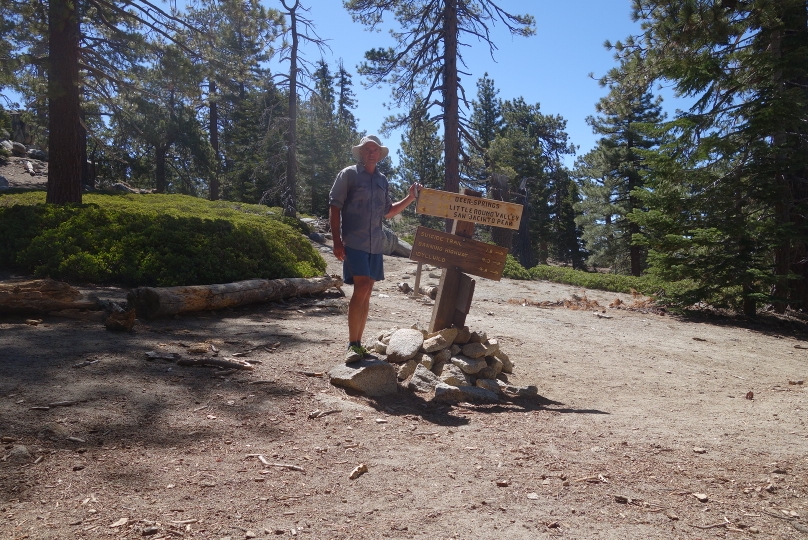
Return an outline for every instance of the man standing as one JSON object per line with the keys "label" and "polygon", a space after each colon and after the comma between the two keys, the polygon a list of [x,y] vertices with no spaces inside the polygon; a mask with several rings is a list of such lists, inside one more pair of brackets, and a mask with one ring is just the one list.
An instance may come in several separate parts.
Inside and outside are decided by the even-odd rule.
{"label": "man standing", "polygon": [[395,203],[390,199],[387,178],[377,169],[377,163],[385,158],[389,152],[377,136],[371,135],[362,138],[359,144],[352,147],[352,153],[359,163],[344,169],[338,174],[330,193],[330,224],[333,237],[333,252],[337,259],[343,261],[343,279],[346,284],[353,284],[354,288],[349,304],[348,315],[349,344],[345,362],[349,363],[360,360],[369,353],[362,345],[362,337],[368,316],[371,293],[375,282],[384,279],[383,264],[384,233],[382,227],[383,219],[397,215],[415,200],[420,184],[411,185],[405,198]]}

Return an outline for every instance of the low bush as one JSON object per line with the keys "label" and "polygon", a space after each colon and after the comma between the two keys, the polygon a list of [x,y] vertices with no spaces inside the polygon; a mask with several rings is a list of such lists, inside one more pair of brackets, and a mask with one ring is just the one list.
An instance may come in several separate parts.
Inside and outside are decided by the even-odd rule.
{"label": "low bush", "polygon": [[685,291],[693,287],[693,283],[683,282],[665,282],[656,277],[647,275],[638,277],[624,275],[588,272],[577,270],[567,267],[541,265],[528,269],[521,266],[513,257],[509,255],[503,275],[507,278],[529,280],[544,280],[592,289],[623,293],[629,293],[636,292],[659,299],[680,295]]}
{"label": "low bush", "polygon": [[314,277],[325,272],[326,263],[302,233],[308,232],[304,224],[266,206],[250,205],[221,201],[213,202],[181,195],[84,195],[84,205],[44,205],[44,192],[0,195],[0,267],[20,269],[41,277],[83,282],[165,286],[222,283],[254,278]]}
{"label": "low bush", "polygon": [[507,257],[503,272],[503,277],[520,280],[529,280],[533,279],[528,270],[523,267],[510,253]]}

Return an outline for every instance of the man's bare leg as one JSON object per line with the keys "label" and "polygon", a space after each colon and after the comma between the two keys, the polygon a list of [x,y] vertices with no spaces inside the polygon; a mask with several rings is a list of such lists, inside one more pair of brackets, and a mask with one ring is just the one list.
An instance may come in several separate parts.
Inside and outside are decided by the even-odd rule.
{"label": "man's bare leg", "polygon": [[369,313],[369,307],[372,290],[375,280],[367,276],[354,276],[354,289],[349,303],[348,314],[349,342],[361,342],[363,334]]}

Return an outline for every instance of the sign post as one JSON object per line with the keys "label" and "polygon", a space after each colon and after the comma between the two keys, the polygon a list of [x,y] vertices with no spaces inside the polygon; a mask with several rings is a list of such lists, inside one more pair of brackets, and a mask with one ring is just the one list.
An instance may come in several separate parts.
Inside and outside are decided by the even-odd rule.
{"label": "sign post", "polygon": [[497,280],[501,278],[508,252],[507,248],[487,244],[472,239],[475,223],[514,229],[519,229],[522,212],[522,205],[482,198],[480,193],[466,188],[460,194],[422,188],[419,193],[416,213],[454,220],[451,234],[423,227],[418,228],[410,257],[414,261],[430,263],[443,269],[429,330],[436,331],[453,326],[462,327],[469,312],[476,281],[464,273]]}

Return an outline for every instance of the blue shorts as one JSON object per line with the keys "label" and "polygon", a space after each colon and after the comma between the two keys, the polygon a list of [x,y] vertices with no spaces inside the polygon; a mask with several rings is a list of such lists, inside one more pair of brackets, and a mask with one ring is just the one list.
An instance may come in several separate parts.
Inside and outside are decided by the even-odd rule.
{"label": "blue shorts", "polygon": [[367,276],[376,281],[384,280],[383,261],[383,254],[373,254],[347,247],[345,247],[345,259],[343,262],[343,281],[347,284],[354,284],[353,276]]}

